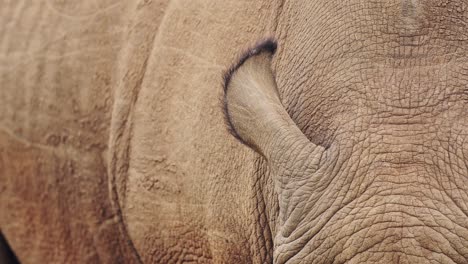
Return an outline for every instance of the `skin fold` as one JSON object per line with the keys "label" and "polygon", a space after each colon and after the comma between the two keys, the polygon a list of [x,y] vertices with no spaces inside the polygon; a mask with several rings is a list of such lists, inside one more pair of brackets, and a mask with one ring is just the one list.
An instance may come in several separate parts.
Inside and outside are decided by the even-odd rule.
{"label": "skin fold", "polygon": [[20,263],[291,263],[468,263],[468,4],[462,0],[352,0],[276,1],[180,0],[17,0],[0,3],[0,231]]}

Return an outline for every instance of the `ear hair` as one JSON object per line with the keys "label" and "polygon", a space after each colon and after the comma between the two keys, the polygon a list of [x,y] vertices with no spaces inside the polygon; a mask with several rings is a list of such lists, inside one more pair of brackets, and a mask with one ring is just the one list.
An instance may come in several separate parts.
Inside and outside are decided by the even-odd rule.
{"label": "ear hair", "polygon": [[227,105],[227,93],[228,89],[231,79],[234,74],[248,59],[252,57],[260,54],[263,52],[268,52],[273,55],[277,48],[277,42],[274,38],[270,37],[265,39],[258,42],[252,47],[243,52],[238,58],[236,62],[228,69],[223,73],[223,88],[222,107],[225,125],[226,125],[228,132],[243,144],[249,147],[253,147],[240,137],[233,125],[230,117],[229,112]]}

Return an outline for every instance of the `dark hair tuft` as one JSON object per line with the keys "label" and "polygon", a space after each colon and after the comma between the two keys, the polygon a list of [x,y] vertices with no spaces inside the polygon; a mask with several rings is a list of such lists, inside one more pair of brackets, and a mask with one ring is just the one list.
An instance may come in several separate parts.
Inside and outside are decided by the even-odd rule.
{"label": "dark hair tuft", "polygon": [[259,54],[265,51],[269,52],[274,54],[277,48],[277,41],[272,38],[268,38],[259,42],[251,48],[242,53],[237,60],[237,62],[231,66],[228,70],[224,72],[223,79],[224,80],[223,85],[224,92],[226,93],[229,84],[233,74],[236,70],[242,66],[245,61],[251,57]]}

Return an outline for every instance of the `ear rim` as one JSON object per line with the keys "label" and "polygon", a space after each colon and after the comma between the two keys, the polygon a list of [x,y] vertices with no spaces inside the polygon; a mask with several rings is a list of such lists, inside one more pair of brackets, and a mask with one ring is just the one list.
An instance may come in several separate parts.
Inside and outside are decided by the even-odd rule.
{"label": "ear rim", "polygon": [[227,96],[229,85],[233,76],[238,69],[250,58],[258,55],[264,52],[269,52],[273,56],[276,51],[278,46],[277,42],[273,37],[269,37],[258,42],[253,46],[245,51],[241,54],[233,65],[226,70],[223,74],[223,85],[222,108],[225,126],[228,132],[240,142],[250,148],[255,149],[255,147],[244,140],[240,136],[234,127],[230,116],[228,107]]}

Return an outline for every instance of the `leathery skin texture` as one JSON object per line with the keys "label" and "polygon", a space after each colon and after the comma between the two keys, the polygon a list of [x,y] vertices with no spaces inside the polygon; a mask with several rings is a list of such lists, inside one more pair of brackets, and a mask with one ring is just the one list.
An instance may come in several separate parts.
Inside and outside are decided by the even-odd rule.
{"label": "leathery skin texture", "polygon": [[[271,170],[268,176],[277,186],[274,192],[278,200],[277,211],[278,218],[272,225],[274,263],[468,263],[468,65],[466,24],[468,20],[468,5],[462,1],[348,1],[337,4],[332,1],[287,1],[284,6],[277,34],[279,47],[272,63],[280,96],[290,116],[314,146],[323,150],[320,154],[311,151],[305,156],[303,148],[272,147],[270,157],[254,146],[261,144],[276,144],[270,136],[269,127],[255,126],[255,133],[247,128],[254,123],[249,123],[245,109],[253,109],[241,95],[227,95],[227,103],[232,105],[232,126],[237,130],[245,130],[238,136],[266,158],[261,166],[275,167],[275,156],[288,156],[280,160],[287,167],[282,170]],[[304,164],[319,157],[318,167],[311,171]],[[249,77],[238,77],[234,85],[241,87]],[[277,135],[277,141],[290,140]]]}
{"label": "leathery skin texture", "polygon": [[[0,228],[20,263],[467,263],[467,111],[467,1],[349,0],[279,1],[177,0],[16,0],[2,2],[0,11]],[[243,146],[225,131],[219,104],[222,72],[235,60],[235,53],[269,35],[279,43],[275,54],[257,64],[272,70],[279,98],[289,120],[275,102],[274,127],[258,121],[265,129],[289,132],[257,142],[264,153]],[[259,128],[249,135],[255,141],[265,134]],[[307,146],[299,153],[290,145]]]}

